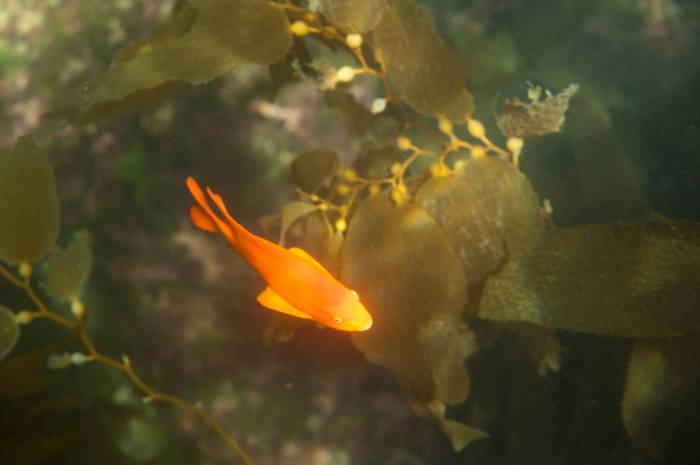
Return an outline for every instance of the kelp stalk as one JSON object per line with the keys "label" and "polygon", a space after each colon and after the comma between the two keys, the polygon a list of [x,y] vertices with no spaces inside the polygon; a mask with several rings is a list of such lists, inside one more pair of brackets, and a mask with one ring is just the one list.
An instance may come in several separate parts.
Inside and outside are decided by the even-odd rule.
{"label": "kelp stalk", "polygon": [[145,394],[143,402],[159,402],[172,405],[195,414],[213,431],[217,434],[240,459],[246,465],[255,465],[254,461],[242,447],[222,425],[204,410],[199,402],[192,403],[178,397],[157,391],[146,382],[133,370],[130,359],[124,354],[121,361],[103,354],[96,347],[85,329],[85,311],[75,322],[68,319],[48,307],[34,289],[30,281],[31,268],[24,264],[21,276],[17,276],[0,263],[0,274],[11,284],[21,289],[38,309],[34,311],[22,311],[17,314],[16,318],[19,324],[26,324],[35,319],[45,318],[56,323],[77,335],[87,352],[79,363],[96,362],[108,366],[125,374],[133,384]]}

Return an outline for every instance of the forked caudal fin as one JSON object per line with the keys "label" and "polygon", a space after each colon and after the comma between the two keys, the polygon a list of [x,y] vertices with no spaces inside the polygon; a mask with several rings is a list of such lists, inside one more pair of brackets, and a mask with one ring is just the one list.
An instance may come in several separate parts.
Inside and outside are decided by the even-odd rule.
{"label": "forked caudal fin", "polygon": [[239,225],[229,215],[221,198],[217,195],[207,188],[208,195],[217,206],[220,211],[220,213],[224,215],[225,219],[220,218],[211,208],[207,199],[199,185],[192,177],[187,177],[187,186],[197,205],[192,206],[190,210],[190,217],[194,225],[203,230],[211,232],[220,232],[233,245],[238,243],[234,228]]}
{"label": "forked caudal fin", "polygon": [[216,233],[220,232],[217,226],[210,217],[202,208],[197,205],[193,205],[190,210],[190,217],[194,225],[203,230]]}

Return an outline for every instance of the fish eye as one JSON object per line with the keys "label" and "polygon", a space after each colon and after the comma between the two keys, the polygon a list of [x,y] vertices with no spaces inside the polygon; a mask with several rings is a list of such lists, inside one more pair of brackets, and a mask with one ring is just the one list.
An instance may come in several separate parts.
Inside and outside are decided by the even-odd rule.
{"label": "fish eye", "polygon": [[337,324],[341,323],[342,321],[342,319],[340,317],[336,316],[332,316],[331,319],[331,321]]}

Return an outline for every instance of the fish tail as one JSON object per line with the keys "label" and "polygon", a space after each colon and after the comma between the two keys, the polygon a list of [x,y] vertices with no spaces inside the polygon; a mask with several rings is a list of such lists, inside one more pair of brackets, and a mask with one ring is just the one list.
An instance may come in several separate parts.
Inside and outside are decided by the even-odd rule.
{"label": "fish tail", "polygon": [[205,210],[198,205],[193,205],[190,210],[190,217],[194,225],[203,230],[209,232],[220,233],[219,229],[216,224],[206,212]]}
{"label": "fish tail", "polygon": [[[187,186],[189,190],[196,202],[196,205],[192,206],[190,210],[190,217],[194,225],[205,231],[221,233],[229,242],[233,246],[238,248],[238,242],[235,232],[232,228],[232,224],[219,217],[211,208],[208,201],[198,183],[191,177],[187,177]],[[212,197],[212,198],[221,211],[216,198]],[[221,212],[229,216],[225,210]],[[212,192],[208,189],[211,198]]]}

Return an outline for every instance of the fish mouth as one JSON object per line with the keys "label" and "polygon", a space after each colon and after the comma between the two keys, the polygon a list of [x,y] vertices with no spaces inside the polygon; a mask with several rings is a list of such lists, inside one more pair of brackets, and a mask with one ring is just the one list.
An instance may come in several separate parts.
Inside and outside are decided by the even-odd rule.
{"label": "fish mouth", "polygon": [[372,317],[368,315],[368,316],[364,323],[358,330],[359,331],[365,331],[370,329],[373,325],[373,321]]}

